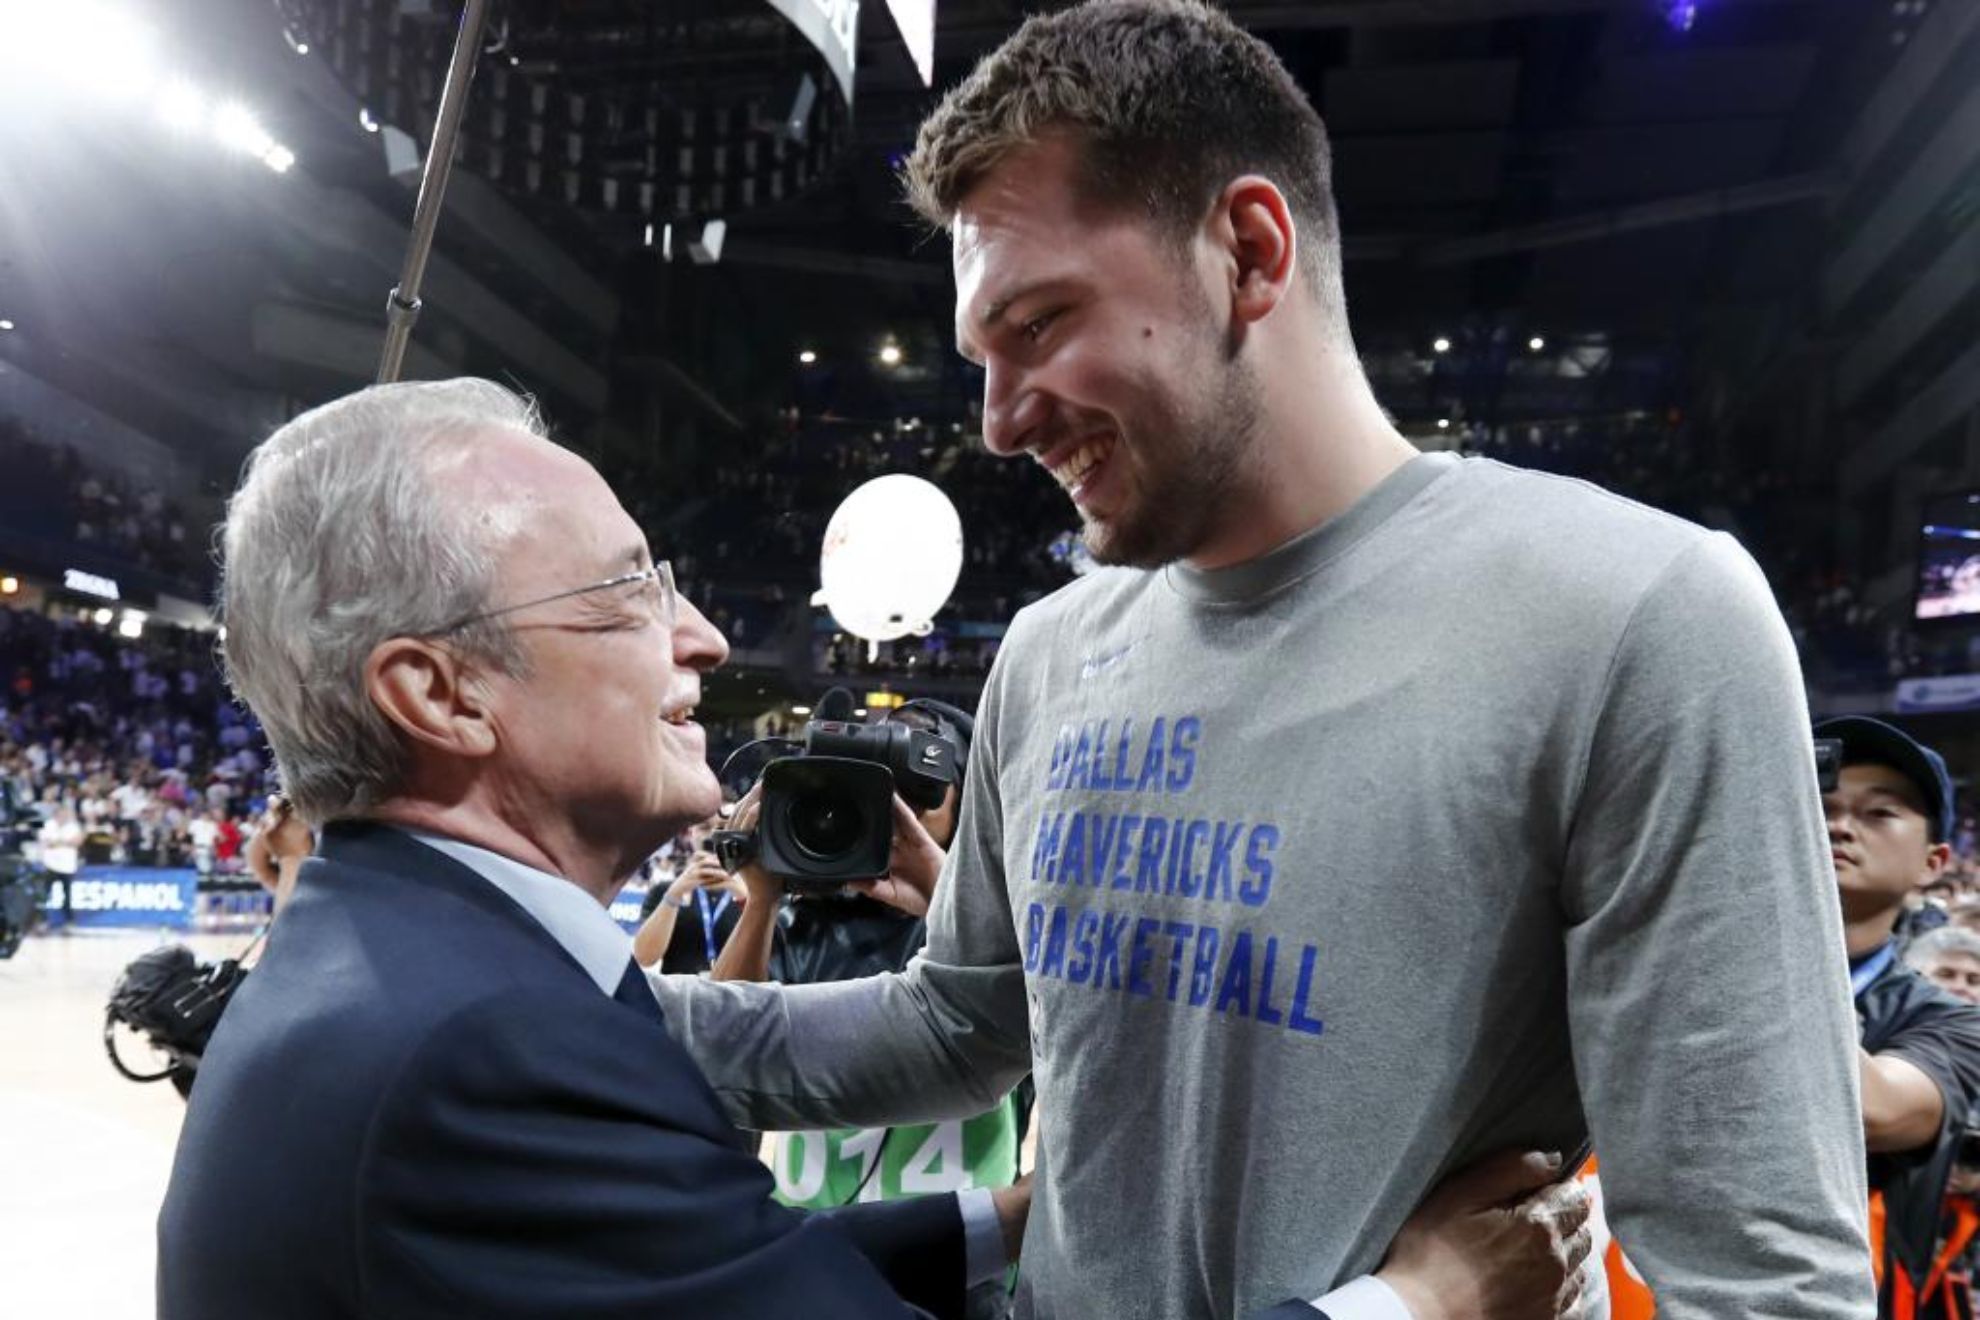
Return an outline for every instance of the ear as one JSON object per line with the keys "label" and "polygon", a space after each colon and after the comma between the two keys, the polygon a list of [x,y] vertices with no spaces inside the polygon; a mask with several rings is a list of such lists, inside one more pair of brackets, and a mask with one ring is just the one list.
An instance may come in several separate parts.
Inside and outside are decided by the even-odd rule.
{"label": "ear", "polygon": [[1295,282],[1297,266],[1297,231],[1287,200],[1276,184],[1261,175],[1244,175],[1230,182],[1218,197],[1209,220],[1210,232],[1229,279],[1233,313],[1241,322],[1260,322],[1286,299]]}
{"label": "ear", "polygon": [[1944,874],[1950,864],[1951,850],[1949,843],[1939,843],[1929,847],[1926,856],[1926,872],[1920,882],[1921,887],[1930,884]]}
{"label": "ear", "polygon": [[494,753],[498,740],[482,683],[451,651],[423,639],[399,637],[380,642],[367,657],[363,672],[365,691],[378,710],[408,738],[450,755],[477,759]]}

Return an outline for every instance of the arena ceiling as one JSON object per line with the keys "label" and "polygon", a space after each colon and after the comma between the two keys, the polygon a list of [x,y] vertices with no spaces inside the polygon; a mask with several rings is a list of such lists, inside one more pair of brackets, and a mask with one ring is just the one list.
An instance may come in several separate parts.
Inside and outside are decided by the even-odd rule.
{"label": "arena ceiling", "polygon": [[[787,396],[798,348],[852,356],[893,334],[935,390],[969,386],[947,355],[947,246],[909,223],[891,175],[932,100],[1036,6],[1003,0],[940,0],[933,91],[924,87],[881,0],[861,7],[855,96],[849,117],[809,46],[762,0],[498,0],[410,372],[506,375],[539,391],[568,425],[611,417],[625,434],[652,436],[678,417],[721,431],[747,431],[751,409]],[[1587,345],[1667,381],[1675,360],[1753,307],[1798,299],[1823,232],[1833,144],[1917,18],[1905,0],[1330,0],[1235,3],[1229,12],[1279,50],[1330,125],[1356,332],[1371,361],[1422,357],[1436,335],[1476,348],[1480,372],[1503,372],[1511,344]],[[235,89],[297,160],[285,174],[198,153],[95,109],[60,121],[9,114],[0,135],[0,316],[17,321],[0,352],[182,443],[209,448],[220,476],[266,420],[366,378],[411,210],[410,174],[388,169],[390,128],[425,142],[453,9],[421,0],[168,0],[150,7],[175,52],[205,84]],[[643,117],[642,105],[702,107],[692,129],[770,138],[806,72],[818,88],[807,138],[749,198],[668,193],[681,122]],[[728,223],[720,262],[696,265],[684,249],[710,217]],[[546,152],[584,161],[582,182],[528,164]],[[659,184],[651,211],[634,207],[643,160]],[[570,123],[571,92],[592,108]],[[748,168],[767,176],[768,145]]]}

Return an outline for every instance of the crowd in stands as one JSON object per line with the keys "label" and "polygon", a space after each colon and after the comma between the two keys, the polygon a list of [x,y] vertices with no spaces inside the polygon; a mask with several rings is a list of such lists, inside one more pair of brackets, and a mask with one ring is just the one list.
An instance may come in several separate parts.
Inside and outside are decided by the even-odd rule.
{"label": "crowd in stands", "polygon": [[0,510],[9,526],[105,552],[134,567],[193,585],[205,584],[212,574],[204,522],[155,488],[142,488],[125,476],[86,464],[71,447],[45,444],[20,417],[0,414],[0,469],[8,474],[0,493]]}
{"label": "crowd in stands", "polygon": [[243,839],[272,786],[263,737],[251,718],[230,699],[219,676],[210,636],[173,628],[154,628],[131,640],[79,618],[59,619],[0,606],[0,810],[14,843],[38,854],[46,843],[63,862],[72,847],[80,861],[197,866],[203,871],[238,870]]}
{"label": "crowd in stands", "polygon": [[[609,474],[656,543],[674,548],[681,585],[738,649],[775,646],[816,584],[817,551],[833,509],[861,482],[888,472],[910,472],[930,478],[957,505],[965,530],[965,560],[956,592],[931,636],[885,644],[877,657],[854,640],[821,634],[811,640],[814,673],[853,675],[984,674],[996,643],[962,633],[962,623],[996,625],[1073,576],[1066,536],[1077,519],[1037,464],[993,458],[964,423],[903,419],[882,423],[788,416],[740,462],[732,446],[718,446],[690,471],[614,458]],[[1829,551],[1832,491],[1761,465],[1678,417],[1634,413],[1491,428],[1458,420],[1452,438],[1458,451],[1575,477],[1738,536],[1765,568],[1816,684],[1874,686],[1901,677],[1970,672],[1976,662],[1966,637],[1911,628],[1905,607],[1876,611]],[[135,490],[124,478],[87,468],[73,450],[32,440],[20,419],[0,415],[0,457],[10,474],[0,505],[11,523],[102,549],[134,565],[198,583],[210,577],[206,527],[156,490]]]}

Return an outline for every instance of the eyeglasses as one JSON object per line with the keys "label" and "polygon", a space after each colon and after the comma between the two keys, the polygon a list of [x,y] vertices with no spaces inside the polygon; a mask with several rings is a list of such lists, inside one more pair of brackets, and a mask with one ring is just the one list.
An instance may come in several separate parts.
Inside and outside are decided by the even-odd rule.
{"label": "eyeglasses", "polygon": [[617,588],[634,588],[637,598],[649,604],[663,628],[671,632],[678,618],[676,585],[670,562],[663,560],[646,569],[619,575],[594,583],[492,610],[472,614],[433,631],[430,636],[442,636],[473,624],[501,617],[523,610],[569,598]]}

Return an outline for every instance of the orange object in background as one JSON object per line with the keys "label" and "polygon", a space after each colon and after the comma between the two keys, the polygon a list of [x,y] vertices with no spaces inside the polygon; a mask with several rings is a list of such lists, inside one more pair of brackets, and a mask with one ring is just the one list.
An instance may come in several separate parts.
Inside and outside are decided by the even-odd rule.
{"label": "orange object in background", "polygon": [[[1603,1253],[1603,1264],[1609,1292],[1611,1320],[1650,1320],[1656,1310],[1653,1295],[1626,1258],[1619,1242],[1609,1235]],[[1588,1185],[1598,1211],[1602,1204],[1598,1159],[1591,1157],[1576,1176]]]}
{"label": "orange object in background", "polygon": [[1920,1296],[1920,1309],[1923,1314],[1950,1317],[1963,1317],[1972,1315],[1971,1281],[1951,1269],[1953,1265],[1980,1234],[1980,1208],[1970,1196],[1954,1194],[1947,1197],[1946,1206],[1951,1221],[1945,1235],[1945,1241]]}

